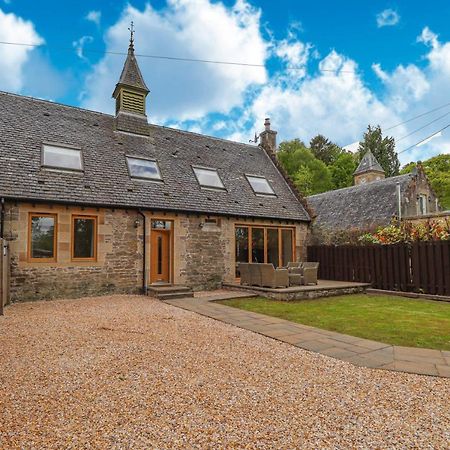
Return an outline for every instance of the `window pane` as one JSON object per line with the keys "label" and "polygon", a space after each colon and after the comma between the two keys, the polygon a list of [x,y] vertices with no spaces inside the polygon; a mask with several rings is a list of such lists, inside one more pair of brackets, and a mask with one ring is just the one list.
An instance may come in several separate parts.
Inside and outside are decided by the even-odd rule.
{"label": "window pane", "polygon": [[95,219],[91,218],[74,218],[74,231],[73,240],[74,238],[73,257],[76,258],[95,258]]}
{"label": "window pane", "polygon": [[272,263],[276,269],[279,264],[279,260],[278,229],[267,228],[267,255],[268,263]]}
{"label": "window pane", "polygon": [[251,186],[255,193],[265,194],[276,195],[266,178],[261,177],[247,176],[247,178]]}
{"label": "window pane", "polygon": [[214,169],[210,169],[196,168],[194,167],[193,169],[200,185],[206,187],[210,187],[215,188],[224,189],[224,186],[216,170]]}
{"label": "window pane", "polygon": [[127,161],[131,177],[161,180],[162,178],[156,161],[130,157],[127,157]]}
{"label": "window pane", "polygon": [[252,228],[252,262],[257,263],[264,263],[264,228]]}
{"label": "window pane", "polygon": [[54,258],[54,241],[55,221],[55,217],[36,216],[32,216],[31,221],[31,258]]}
{"label": "window pane", "polygon": [[171,228],[171,223],[172,222],[168,221],[152,220],[151,224],[153,229],[163,229],[170,230]]}
{"label": "window pane", "polygon": [[43,165],[56,168],[76,170],[82,170],[81,154],[81,150],[76,149],[72,149],[47,145],[43,145]]}
{"label": "window pane", "polygon": [[158,236],[157,239],[157,271],[158,275],[161,275],[162,273],[162,236]]}
{"label": "window pane", "polygon": [[237,227],[235,231],[236,251],[236,277],[239,277],[240,275],[238,268],[238,263],[241,262],[245,262],[245,263],[249,262],[249,232],[247,227]]}
{"label": "window pane", "polygon": [[293,262],[293,231],[291,230],[283,229],[282,232],[282,264],[283,266],[287,266],[288,262]]}

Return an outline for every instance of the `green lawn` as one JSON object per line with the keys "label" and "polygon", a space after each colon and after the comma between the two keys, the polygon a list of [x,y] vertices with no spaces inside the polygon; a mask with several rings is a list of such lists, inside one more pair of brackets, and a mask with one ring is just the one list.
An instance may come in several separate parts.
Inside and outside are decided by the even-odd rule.
{"label": "green lawn", "polygon": [[285,302],[270,300],[262,297],[226,300],[219,303],[242,309],[285,319],[290,321],[395,345],[450,350],[450,303],[427,300],[420,300],[391,296],[379,296],[360,294],[290,302]]}

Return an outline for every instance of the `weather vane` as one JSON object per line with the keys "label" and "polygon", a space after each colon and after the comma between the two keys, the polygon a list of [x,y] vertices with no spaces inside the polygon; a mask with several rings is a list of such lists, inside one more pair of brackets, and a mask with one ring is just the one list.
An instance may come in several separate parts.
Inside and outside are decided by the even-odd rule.
{"label": "weather vane", "polygon": [[256,145],[257,141],[258,143],[259,137],[255,131],[255,134],[254,139],[250,139],[249,142],[250,143],[255,143]]}
{"label": "weather vane", "polygon": [[134,27],[134,23],[132,20],[130,26],[128,29],[130,32],[130,46],[133,47],[134,43],[134,34],[135,32]]}

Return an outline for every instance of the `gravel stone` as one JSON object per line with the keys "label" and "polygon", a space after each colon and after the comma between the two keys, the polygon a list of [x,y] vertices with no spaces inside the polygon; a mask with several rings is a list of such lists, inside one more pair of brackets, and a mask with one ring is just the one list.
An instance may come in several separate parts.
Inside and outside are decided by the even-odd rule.
{"label": "gravel stone", "polygon": [[0,449],[155,448],[365,448],[423,448],[448,449],[450,441],[450,380],[446,379],[362,368],[314,353],[141,296],[110,296],[84,299],[14,304],[0,320]]}

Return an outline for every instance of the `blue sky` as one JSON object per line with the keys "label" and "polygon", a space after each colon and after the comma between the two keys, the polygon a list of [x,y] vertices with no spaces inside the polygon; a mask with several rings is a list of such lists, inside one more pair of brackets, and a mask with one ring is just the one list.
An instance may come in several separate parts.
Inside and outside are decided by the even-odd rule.
{"label": "blue sky", "polygon": [[[306,142],[319,132],[341,145],[347,145],[359,140],[368,124],[380,124],[385,128],[450,102],[450,30],[448,25],[450,2],[442,0],[427,2],[415,0],[393,2],[378,0],[357,1],[243,0],[200,0],[64,1],[0,0],[0,41],[46,44],[38,49],[0,45],[0,89],[111,113],[114,106],[111,95],[123,63],[123,57],[103,53],[107,51],[126,51],[128,40],[127,26],[132,19],[136,25],[136,53],[243,62],[260,64],[266,67],[237,67],[139,58],[142,71],[151,91],[148,101],[149,121],[246,142],[261,129],[264,117],[269,115],[281,140],[299,137]],[[405,149],[450,123],[450,106],[388,131],[398,139],[398,151]],[[426,158],[434,154],[450,152],[450,133],[448,128],[426,144],[401,153],[402,162]]]}

